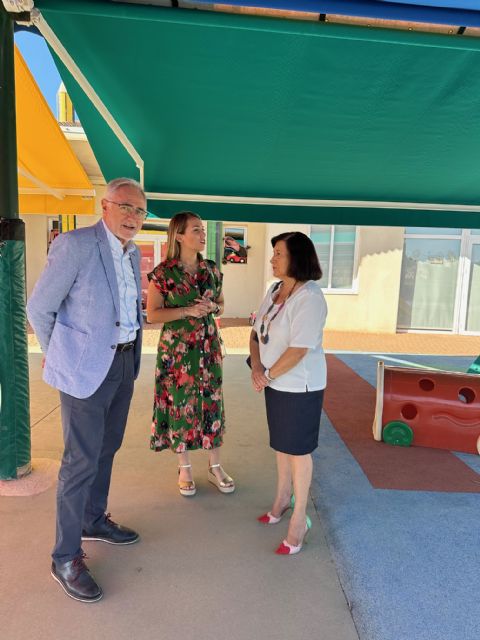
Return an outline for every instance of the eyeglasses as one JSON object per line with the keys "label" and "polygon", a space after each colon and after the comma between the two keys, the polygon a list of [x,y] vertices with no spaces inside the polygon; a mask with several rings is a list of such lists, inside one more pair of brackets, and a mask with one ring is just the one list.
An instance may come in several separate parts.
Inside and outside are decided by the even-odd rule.
{"label": "eyeglasses", "polygon": [[107,202],[117,205],[121,211],[122,215],[127,216],[132,215],[140,219],[145,219],[148,214],[146,210],[139,207],[136,207],[130,204],[126,203],[120,203],[113,201],[109,200],[105,198]]}

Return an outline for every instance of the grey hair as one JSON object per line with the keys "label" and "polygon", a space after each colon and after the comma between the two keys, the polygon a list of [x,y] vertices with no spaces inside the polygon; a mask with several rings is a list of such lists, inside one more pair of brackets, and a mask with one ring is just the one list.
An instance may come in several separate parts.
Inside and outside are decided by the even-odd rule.
{"label": "grey hair", "polygon": [[139,182],[133,179],[125,177],[121,177],[112,180],[107,184],[106,189],[105,195],[107,196],[111,195],[115,192],[120,188],[125,187],[130,187],[136,189],[146,200],[145,192],[143,188]]}

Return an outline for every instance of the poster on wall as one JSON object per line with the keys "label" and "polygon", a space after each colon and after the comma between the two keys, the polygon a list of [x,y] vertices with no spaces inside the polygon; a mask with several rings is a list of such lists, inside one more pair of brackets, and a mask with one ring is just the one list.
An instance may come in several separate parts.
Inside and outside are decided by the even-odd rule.
{"label": "poster on wall", "polygon": [[54,239],[58,236],[60,231],[59,226],[59,218],[48,217],[47,220],[47,227],[48,231],[47,242],[47,254]]}
{"label": "poster on wall", "polygon": [[247,243],[247,231],[246,227],[236,227],[224,226],[224,245],[223,258],[222,262],[225,264],[230,263],[236,264],[237,263],[243,264],[247,263],[248,253],[248,249],[250,248]]}

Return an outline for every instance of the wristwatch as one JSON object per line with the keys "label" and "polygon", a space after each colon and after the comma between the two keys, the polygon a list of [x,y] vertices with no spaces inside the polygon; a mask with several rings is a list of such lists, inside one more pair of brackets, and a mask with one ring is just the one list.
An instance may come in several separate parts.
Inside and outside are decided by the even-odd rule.
{"label": "wristwatch", "polygon": [[270,370],[268,367],[266,370],[265,368],[264,374],[265,376],[269,382],[273,381],[273,379],[270,375]]}
{"label": "wristwatch", "polygon": [[214,315],[218,315],[220,312],[220,307],[217,303],[216,305],[212,312]]}

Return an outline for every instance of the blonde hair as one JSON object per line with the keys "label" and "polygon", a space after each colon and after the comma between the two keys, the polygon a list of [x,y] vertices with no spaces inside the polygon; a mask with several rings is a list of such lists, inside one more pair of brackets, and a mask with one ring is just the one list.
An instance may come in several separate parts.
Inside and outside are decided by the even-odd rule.
{"label": "blonde hair", "polygon": [[190,211],[181,211],[173,216],[170,221],[167,233],[167,259],[178,259],[180,256],[180,244],[176,238],[177,234],[184,234],[187,227],[188,221],[193,218],[196,219],[201,220],[200,216]]}

